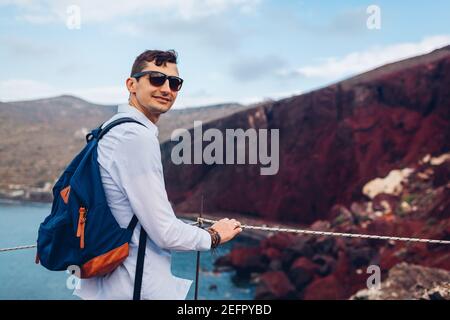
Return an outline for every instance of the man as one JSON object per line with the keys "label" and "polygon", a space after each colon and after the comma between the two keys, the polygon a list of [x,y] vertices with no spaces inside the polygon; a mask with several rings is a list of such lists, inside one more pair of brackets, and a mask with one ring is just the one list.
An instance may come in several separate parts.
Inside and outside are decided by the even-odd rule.
{"label": "man", "polygon": [[140,232],[143,227],[148,236],[145,251],[145,257],[141,293],[141,299],[185,299],[193,281],[174,277],[171,272],[171,250],[188,250],[204,251],[230,240],[242,231],[239,222],[233,219],[223,219],[213,225],[208,231],[185,223],[177,219],[168,200],[165,188],[159,143],[157,138],[158,132],[156,124],[160,116],[171,108],[182,85],[177,68],[177,56],[175,51],[148,50],[137,57],[133,65],[130,77],[125,81],[129,92],[129,105],[120,105],[118,111],[104,126],[117,118],[130,117],[144,124],[127,123],[114,127],[100,141],[98,147],[98,162],[108,204],[119,225],[125,229],[135,213],[139,222],[133,233],[128,257],[123,264],[105,276],[81,280],[79,288],[73,293],[84,299],[132,299]]}

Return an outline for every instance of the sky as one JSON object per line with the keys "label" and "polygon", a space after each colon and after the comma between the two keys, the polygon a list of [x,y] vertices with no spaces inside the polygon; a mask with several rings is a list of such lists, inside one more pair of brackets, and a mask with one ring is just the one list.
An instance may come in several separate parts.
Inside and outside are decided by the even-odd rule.
{"label": "sky", "polygon": [[68,94],[101,104],[126,103],[128,96],[125,84],[135,57],[147,49],[176,49],[179,59],[178,68],[184,83],[173,108],[181,108],[231,102],[253,103],[268,99],[278,99],[310,91],[374,68],[387,63],[422,54],[450,44],[450,1],[330,1],[260,0],[173,0],[157,1],[130,0],[122,1],[100,0],[0,0],[0,101],[26,100]]}

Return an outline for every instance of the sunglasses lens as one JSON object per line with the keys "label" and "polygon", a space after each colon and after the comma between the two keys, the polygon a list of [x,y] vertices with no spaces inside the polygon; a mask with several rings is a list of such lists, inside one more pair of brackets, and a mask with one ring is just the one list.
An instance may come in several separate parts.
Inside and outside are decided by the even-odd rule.
{"label": "sunglasses lens", "polygon": [[172,91],[178,91],[180,90],[182,85],[182,81],[180,79],[176,78],[169,78],[169,85]]}
{"label": "sunglasses lens", "polygon": [[181,88],[183,81],[183,80],[177,77],[172,76],[168,76],[162,73],[158,72],[153,72],[149,73],[149,80],[151,85],[158,87],[164,85],[164,84],[167,78],[169,81],[169,86],[172,91],[179,91]]}
{"label": "sunglasses lens", "polygon": [[164,74],[158,73],[153,73],[155,74],[150,74],[149,77],[150,83],[154,86],[162,86],[164,83],[166,79],[166,77]]}

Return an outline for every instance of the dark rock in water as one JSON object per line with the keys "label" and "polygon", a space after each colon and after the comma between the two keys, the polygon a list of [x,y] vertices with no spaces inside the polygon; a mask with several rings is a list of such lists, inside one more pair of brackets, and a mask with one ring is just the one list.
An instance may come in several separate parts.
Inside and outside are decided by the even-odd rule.
{"label": "dark rock in water", "polygon": [[403,300],[407,299],[444,300],[450,300],[450,271],[439,269],[426,267],[404,263],[400,263],[390,270],[387,279],[381,283],[381,287],[377,289],[375,288],[361,290],[350,298],[354,300]]}
{"label": "dark rock in water", "polygon": [[209,291],[217,291],[218,288],[216,284],[211,284],[208,288]]}
{"label": "dark rock in water", "polygon": [[214,265],[218,267],[223,267],[230,266],[232,265],[231,260],[231,259],[230,255],[219,256],[214,262]]}
{"label": "dark rock in water", "polygon": [[312,244],[315,240],[307,237],[298,237],[295,242],[295,243],[290,246],[287,249],[286,247],[284,252],[289,251],[293,253],[296,257],[300,256],[311,257],[314,253],[313,249]]}
{"label": "dark rock in water", "polygon": [[271,247],[267,247],[269,248],[265,248],[262,250],[262,254],[268,258],[270,260],[279,259],[282,257],[282,253],[279,249]]}
{"label": "dark rock in water", "polygon": [[274,271],[272,272],[267,272],[261,275],[260,282],[255,291],[255,299],[268,299],[272,300],[279,299],[290,299],[295,298],[296,291],[294,287],[285,273],[280,271]]}
{"label": "dark rock in water", "polygon": [[249,277],[252,272],[262,272],[266,270],[269,262],[264,257],[260,248],[258,247],[250,247],[248,248],[239,248],[235,249],[230,252],[230,257],[231,265],[236,269],[238,277],[244,278]]}
{"label": "dark rock in water", "polygon": [[321,254],[334,255],[336,254],[336,246],[335,248],[336,242],[336,238],[331,237],[327,236],[329,237],[323,237],[317,238],[313,245],[313,249],[315,253]]}
{"label": "dark rock in water", "polygon": [[304,291],[303,295],[303,299],[308,300],[334,300],[341,299],[346,293],[343,287],[341,282],[333,275],[328,275],[328,276],[314,280]]}
{"label": "dark rock in water", "polygon": [[316,254],[312,259],[313,262],[319,266],[316,272],[322,276],[325,276],[333,272],[336,265],[336,260],[332,257],[328,255]]}
{"label": "dark rock in water", "polygon": [[261,247],[264,248],[274,248],[279,250],[283,250],[290,246],[295,242],[297,241],[298,237],[290,233],[276,233],[276,234],[272,236],[261,241]]}
{"label": "dark rock in water", "polygon": [[315,276],[315,275],[319,268],[319,266],[307,258],[305,257],[301,257],[296,259],[292,265],[289,272],[289,276],[292,282],[296,287],[299,291],[303,290],[305,286],[311,282]]}
{"label": "dark rock in water", "polygon": [[301,257],[306,257],[311,258],[314,253],[311,239],[307,237],[298,237],[293,245],[288,247],[283,250],[281,259],[285,268],[289,268],[289,267],[296,258]]}
{"label": "dark rock in water", "polygon": [[367,266],[371,260],[374,254],[375,253],[373,248],[367,247],[362,247],[360,248],[348,248],[347,252],[351,263],[354,268],[359,268],[363,266]]}
{"label": "dark rock in water", "polygon": [[221,256],[217,258],[214,262],[214,271],[217,272],[223,272],[233,270],[232,267],[231,259],[230,255],[224,255],[226,256]]}
{"label": "dark rock in water", "polygon": [[272,259],[270,261],[268,269],[271,271],[282,271],[283,269],[283,265],[281,260],[279,259]]}

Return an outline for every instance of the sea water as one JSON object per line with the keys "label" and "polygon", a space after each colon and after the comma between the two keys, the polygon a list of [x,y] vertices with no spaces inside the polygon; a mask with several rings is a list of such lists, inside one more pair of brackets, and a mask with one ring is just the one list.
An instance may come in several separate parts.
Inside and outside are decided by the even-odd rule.
{"label": "sea water", "polygon": [[[22,300],[29,299],[45,300],[49,299],[68,300],[76,300],[80,299],[72,294],[73,290],[68,288],[67,283],[74,285],[69,279],[70,275],[65,271],[58,272],[46,270],[43,266],[35,264],[36,248],[13,251],[0,252],[0,300],[18,299]],[[35,244],[39,225],[50,212],[51,204],[25,203],[0,200],[0,248],[3,248]],[[202,300],[225,299],[252,299],[254,295],[254,287],[250,285],[236,286],[232,281],[233,272],[213,272],[213,263],[216,258],[229,252],[234,245],[246,246],[256,245],[254,241],[240,236],[235,239],[219,247],[217,254],[214,258],[210,252],[201,252],[201,258],[198,297]],[[196,252],[174,252],[172,259],[172,273],[176,276],[188,279],[194,280],[196,269]],[[191,286],[187,299],[191,301],[194,297],[195,282]]]}

